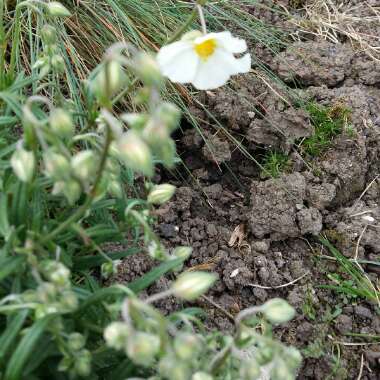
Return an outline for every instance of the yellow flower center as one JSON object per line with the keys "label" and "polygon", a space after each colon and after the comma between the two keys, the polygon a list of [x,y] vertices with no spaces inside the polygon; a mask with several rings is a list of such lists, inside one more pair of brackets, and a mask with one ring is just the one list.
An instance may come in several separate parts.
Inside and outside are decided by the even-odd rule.
{"label": "yellow flower center", "polygon": [[217,45],[215,39],[210,38],[198,44],[195,44],[194,49],[197,54],[201,59],[206,60],[212,55],[213,55]]}

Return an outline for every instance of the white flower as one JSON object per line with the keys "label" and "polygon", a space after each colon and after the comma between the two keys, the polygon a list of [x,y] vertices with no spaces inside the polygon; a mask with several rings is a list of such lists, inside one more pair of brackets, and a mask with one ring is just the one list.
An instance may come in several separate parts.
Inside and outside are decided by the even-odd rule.
{"label": "white flower", "polygon": [[[235,58],[234,54],[244,53],[247,49],[247,45],[245,40],[233,37],[229,31],[217,33],[209,33],[205,35],[198,35],[194,36],[194,32],[190,32],[179,41],[172,43],[161,48],[157,57],[158,63],[163,74],[169,78],[172,82],[183,83],[192,83],[197,89],[202,90],[214,89],[223,85],[227,82],[232,75],[249,72],[251,65],[251,58],[249,53],[240,58]],[[190,35],[196,38],[189,38]]]}

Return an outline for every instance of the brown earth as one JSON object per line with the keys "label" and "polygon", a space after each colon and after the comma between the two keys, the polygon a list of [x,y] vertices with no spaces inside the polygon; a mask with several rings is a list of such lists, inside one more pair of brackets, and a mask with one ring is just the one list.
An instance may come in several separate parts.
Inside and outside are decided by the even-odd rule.
{"label": "brown earth", "polygon": [[[297,310],[297,316],[292,322],[276,329],[276,335],[285,342],[300,347],[305,359],[298,379],[357,379],[361,369],[361,357],[363,362],[361,379],[380,379],[380,344],[372,344],[379,342],[380,330],[379,306],[376,302],[320,287],[324,285],[336,285],[336,273],[348,282],[349,277],[319,242],[318,235],[323,234],[348,258],[362,260],[365,273],[374,285],[378,286],[380,243],[380,63],[372,60],[364,52],[357,52],[343,37],[341,43],[302,38],[274,57],[256,46],[251,47],[284,82],[299,89],[290,92],[261,72],[238,78],[229,87],[202,94],[200,99],[218,120],[219,126],[199,106],[193,105],[194,114],[203,120],[202,131],[208,144],[194,128],[185,127],[176,144],[185,166],[177,168],[179,175],[160,174],[162,181],[169,181],[178,186],[174,200],[157,210],[158,220],[157,231],[167,247],[190,245],[195,250],[185,267],[206,269],[218,273],[220,280],[208,295],[214,302],[233,315],[243,308],[262,303],[274,297],[286,298]],[[351,133],[343,133],[335,138],[331,146],[318,157],[304,157],[294,143],[314,132],[308,113],[294,106],[296,98],[330,106],[342,103],[351,110]],[[266,150],[275,149],[291,155],[292,163],[288,171],[277,178],[263,178],[260,167],[237,147],[236,141],[245,147],[246,152],[259,161]],[[153,265],[144,258],[135,256],[124,263],[122,276],[126,282],[147,270]],[[210,324],[224,330],[232,329],[232,323],[220,310],[205,302]],[[267,11],[261,13],[255,10],[255,15],[277,24],[290,25],[287,20]],[[159,306],[169,311],[176,307],[176,301],[170,299]],[[166,288],[171,279],[162,279],[151,291]],[[233,245],[230,240],[235,228],[239,238]],[[283,5],[290,7],[292,1],[281,1]],[[363,333],[366,337],[352,336]]]}

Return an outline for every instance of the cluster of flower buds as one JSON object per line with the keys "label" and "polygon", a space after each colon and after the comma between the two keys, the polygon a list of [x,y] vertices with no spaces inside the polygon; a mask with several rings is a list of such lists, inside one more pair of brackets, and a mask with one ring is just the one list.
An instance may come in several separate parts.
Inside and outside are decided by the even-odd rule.
{"label": "cluster of flower buds", "polygon": [[[57,44],[57,40],[58,38],[56,28],[49,24],[45,24],[40,31],[44,49],[43,53],[34,64],[33,69],[39,70],[39,74],[40,80],[52,72],[59,75],[65,71],[65,63]],[[62,18],[70,16],[70,12],[61,3],[53,1],[46,4],[42,3],[44,5],[47,12],[50,16]]]}
{"label": "cluster of flower buds", "polygon": [[91,370],[91,364],[92,356],[90,351],[85,348],[86,339],[82,334],[75,332],[68,335],[66,343],[66,350],[64,351],[64,355],[60,362],[58,366],[58,370],[63,372],[67,372],[72,378],[82,377],[86,377],[90,374]]}
{"label": "cluster of flower buds", "polygon": [[48,260],[40,263],[39,266],[39,270],[44,280],[41,280],[36,290],[34,291],[28,291],[24,296],[26,301],[36,303],[35,314],[35,318],[42,318],[49,314],[57,313],[58,314],[64,314],[73,312],[78,307],[78,300],[76,295],[71,288],[70,273],[69,269],[60,262]]}

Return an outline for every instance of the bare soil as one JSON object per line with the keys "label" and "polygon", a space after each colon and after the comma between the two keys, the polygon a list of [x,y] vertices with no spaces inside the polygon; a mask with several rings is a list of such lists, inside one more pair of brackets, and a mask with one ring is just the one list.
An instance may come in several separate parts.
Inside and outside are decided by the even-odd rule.
{"label": "bare soil", "polygon": [[[199,106],[193,105],[194,114],[203,120],[202,129],[207,145],[197,130],[185,126],[177,141],[180,154],[186,168],[180,167],[177,174],[161,173],[161,180],[168,181],[178,186],[174,200],[157,210],[157,230],[166,246],[191,245],[195,251],[184,268],[211,270],[219,274],[220,280],[208,295],[215,303],[232,315],[247,307],[264,302],[274,297],[286,298],[297,310],[297,316],[292,322],[275,330],[280,339],[301,349],[305,359],[298,379],[358,379],[380,379],[380,326],[379,307],[376,302],[320,287],[324,285],[337,286],[335,273],[348,282],[349,277],[319,242],[318,237],[323,234],[348,258],[372,262],[362,265],[366,275],[377,287],[379,272],[380,241],[380,64],[361,52],[355,51],[350,42],[344,38],[338,43],[302,37],[276,56],[256,46],[251,48],[287,85],[298,89],[289,94],[279,83],[262,74],[253,73],[233,81],[230,87],[203,94],[201,100],[222,125],[218,125]],[[309,115],[301,108],[295,106],[295,97],[304,101],[312,100],[327,106],[342,104],[352,110],[350,133],[344,132],[335,138],[330,147],[317,157],[304,157],[295,144],[314,132]],[[231,136],[244,146],[247,152],[259,161],[268,150],[276,149],[291,156],[291,166],[278,178],[263,178],[259,167],[231,141]],[[209,317],[208,324],[224,330],[232,329],[231,319],[208,302],[203,302]],[[123,267],[125,282],[150,268],[145,258],[131,257]],[[255,15],[280,25],[290,26],[286,17],[254,10]],[[167,300],[160,308],[169,311],[176,307],[176,300]],[[163,279],[152,291],[167,287],[170,279]],[[298,8],[290,1],[279,2],[297,12]]]}

